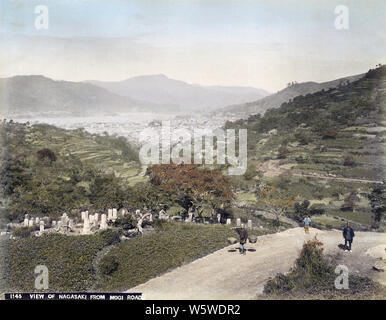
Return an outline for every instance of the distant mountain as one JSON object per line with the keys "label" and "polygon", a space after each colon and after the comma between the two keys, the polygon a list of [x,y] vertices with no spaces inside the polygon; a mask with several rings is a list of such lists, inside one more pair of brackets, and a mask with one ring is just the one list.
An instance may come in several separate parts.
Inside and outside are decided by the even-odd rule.
{"label": "distant mountain", "polygon": [[82,116],[102,114],[111,114],[115,112],[124,112],[142,110],[151,107],[146,103],[125,97],[120,96],[105,89],[89,83],[62,81],[55,81],[40,75],[33,75],[29,76],[16,76],[9,78],[4,78],[0,79],[1,114],[5,117],[8,115],[15,115],[44,114],[49,115],[66,114],[74,116]]}
{"label": "distant mountain", "polygon": [[363,77],[365,75],[363,74],[346,77],[331,81],[321,83],[313,82],[295,83],[276,93],[255,101],[243,104],[230,105],[219,110],[216,110],[216,113],[237,115],[241,117],[246,117],[253,114],[263,113],[268,109],[280,107],[282,103],[287,102],[296,97],[313,93],[323,90],[327,90],[331,88],[335,88],[342,84],[355,81]]}
{"label": "distant mountain", "polygon": [[164,74],[156,75],[140,76],[116,82],[107,82],[91,80],[85,82],[99,86],[121,96],[125,96],[134,99],[146,101],[176,108],[182,111],[189,110],[211,110],[232,104],[241,103],[262,98],[268,94],[265,90],[249,87],[204,86],[189,84],[185,82],[168,78]]}

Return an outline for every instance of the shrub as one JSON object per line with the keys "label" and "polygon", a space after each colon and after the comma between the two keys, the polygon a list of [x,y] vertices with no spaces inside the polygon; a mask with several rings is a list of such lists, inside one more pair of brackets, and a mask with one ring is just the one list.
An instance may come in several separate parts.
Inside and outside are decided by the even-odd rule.
{"label": "shrub", "polygon": [[137,223],[136,219],[131,215],[126,215],[126,216],[118,218],[115,222],[114,220],[113,226],[116,227],[122,228],[123,230],[127,230],[132,229],[136,227]]}
{"label": "shrub", "polygon": [[344,162],[343,165],[346,166],[353,166],[355,165],[355,161],[354,157],[353,157],[349,155],[344,158]]}
{"label": "shrub", "polygon": [[34,230],[35,232],[35,228],[33,227],[29,227],[23,226],[18,228],[13,231],[13,235],[16,237],[25,238],[29,237]]}
{"label": "shrub", "polygon": [[318,241],[316,237],[312,240],[309,240],[304,244],[299,256],[295,263],[295,266],[291,269],[289,273],[285,275],[280,273],[266,283],[264,289],[264,293],[270,295],[293,294],[297,292],[311,294],[320,294],[329,297],[333,295],[340,297],[345,295],[352,300],[354,294],[376,294],[380,292],[380,286],[375,283],[370,279],[354,275],[349,275],[349,281],[350,285],[348,290],[337,290],[334,285],[336,276],[333,265],[326,260],[323,254],[323,243]]}
{"label": "shrub", "polygon": [[119,264],[115,257],[113,256],[107,256],[102,259],[102,260],[99,267],[100,268],[100,272],[105,275],[110,275],[118,269]]}
{"label": "shrub", "polygon": [[336,139],[337,135],[338,135],[338,131],[336,129],[330,128],[323,132],[322,137],[322,139]]}
{"label": "shrub", "polygon": [[325,205],[321,203],[317,203],[312,205],[311,205],[309,209],[309,214],[312,215],[321,215],[325,213],[326,209],[326,205]]}
{"label": "shrub", "polygon": [[278,158],[280,159],[284,159],[288,156],[289,152],[289,151],[286,146],[280,146],[278,150]]}
{"label": "shrub", "polygon": [[120,242],[119,233],[118,231],[110,229],[105,229],[100,232],[100,236],[107,245],[110,245],[115,244]]}

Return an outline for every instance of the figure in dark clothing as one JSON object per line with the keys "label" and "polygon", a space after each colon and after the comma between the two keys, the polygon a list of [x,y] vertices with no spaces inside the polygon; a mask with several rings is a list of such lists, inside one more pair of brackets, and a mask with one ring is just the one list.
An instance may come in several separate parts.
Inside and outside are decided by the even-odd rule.
{"label": "figure in dark clothing", "polygon": [[246,244],[248,237],[248,233],[244,226],[244,224],[241,224],[241,228],[234,228],[237,233],[239,234],[240,240],[240,254],[246,254]]}
{"label": "figure in dark clothing", "polygon": [[[355,236],[354,231],[351,227],[349,223],[347,223],[347,225],[343,230],[343,235],[345,242],[345,246],[347,249],[344,251],[348,251],[352,252],[351,247],[354,236]],[[349,245],[347,248],[347,242]]]}

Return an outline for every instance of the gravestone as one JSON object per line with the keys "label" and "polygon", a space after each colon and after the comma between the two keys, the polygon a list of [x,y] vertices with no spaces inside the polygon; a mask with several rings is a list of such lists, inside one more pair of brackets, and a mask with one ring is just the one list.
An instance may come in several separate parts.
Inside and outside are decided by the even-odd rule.
{"label": "gravestone", "polygon": [[153,216],[151,213],[149,216],[149,221],[152,222],[153,222]]}
{"label": "gravestone", "polygon": [[108,220],[112,220],[112,215],[113,217],[112,210],[113,209],[108,209],[108,214],[107,218]]}
{"label": "gravestone", "polygon": [[119,211],[119,215],[123,217],[127,214],[127,210],[125,208],[121,208]]}
{"label": "gravestone", "polygon": [[39,225],[40,221],[40,218],[38,217],[35,218],[35,223]]}
{"label": "gravestone", "polygon": [[30,227],[33,227],[34,225],[34,220],[31,218],[28,223],[29,228]]}
{"label": "gravestone", "polygon": [[221,222],[221,214],[217,214],[217,221],[219,225]]}
{"label": "gravestone", "polygon": [[83,210],[81,213],[81,216],[82,222],[85,218],[85,213]]}
{"label": "gravestone", "polygon": [[85,219],[84,221],[82,233],[85,234],[90,234],[90,223],[89,219]]}
{"label": "gravestone", "polygon": [[236,226],[239,227],[241,226],[241,219],[239,218],[237,218],[236,222]]}
{"label": "gravestone", "polygon": [[112,220],[115,221],[116,220],[118,216],[117,215],[117,210],[118,209],[114,208],[112,210]]}
{"label": "gravestone", "polygon": [[89,221],[91,225],[94,221],[94,215],[90,215],[89,217]]}
{"label": "gravestone", "polygon": [[106,214],[102,214],[101,216],[101,220],[100,229],[106,229],[107,227],[107,218]]}
{"label": "gravestone", "polygon": [[228,218],[226,221],[227,226],[228,225],[231,225],[231,219]]}
{"label": "gravestone", "polygon": [[40,227],[39,234],[41,235],[44,231],[44,221],[40,221]]}
{"label": "gravestone", "polygon": [[95,213],[94,216],[94,221],[97,222],[99,221],[99,213]]}
{"label": "gravestone", "polygon": [[29,220],[30,219],[26,218],[24,220],[24,226],[27,227],[29,226]]}
{"label": "gravestone", "polygon": [[71,219],[70,219],[68,224],[69,228],[73,231],[75,230],[75,225],[73,220]]}

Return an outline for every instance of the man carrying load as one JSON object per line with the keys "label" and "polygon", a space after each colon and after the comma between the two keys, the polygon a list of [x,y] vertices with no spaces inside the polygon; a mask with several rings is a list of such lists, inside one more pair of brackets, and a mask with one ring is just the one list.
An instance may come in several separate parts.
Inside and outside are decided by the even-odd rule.
{"label": "man carrying load", "polygon": [[245,224],[241,224],[241,228],[234,228],[237,233],[239,234],[240,240],[240,254],[246,254],[246,244],[248,237],[248,233],[244,225]]}

